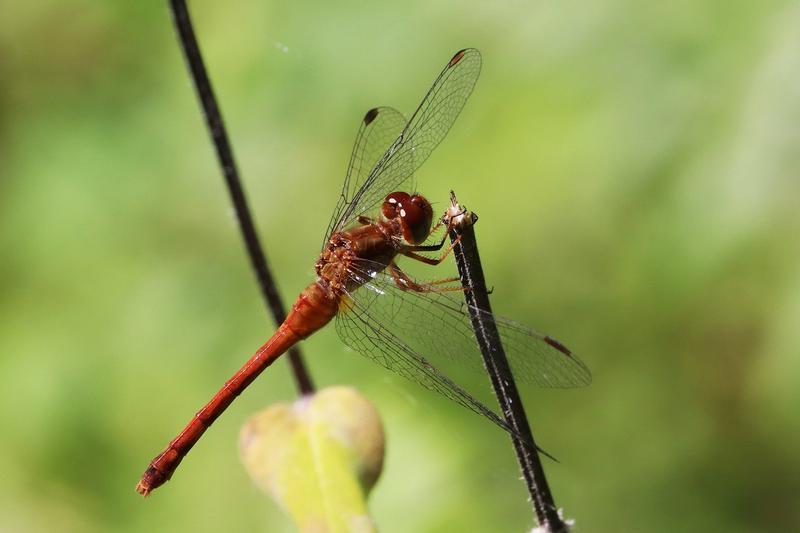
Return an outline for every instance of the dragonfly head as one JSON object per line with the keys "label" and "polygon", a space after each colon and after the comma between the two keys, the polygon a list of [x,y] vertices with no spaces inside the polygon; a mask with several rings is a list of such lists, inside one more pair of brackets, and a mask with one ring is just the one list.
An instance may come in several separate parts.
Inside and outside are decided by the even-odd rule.
{"label": "dragonfly head", "polygon": [[421,244],[429,236],[433,217],[433,210],[429,201],[419,194],[410,195],[406,193],[397,191],[389,194],[385,199],[382,206],[382,213],[387,220],[398,219],[402,230],[404,239],[411,244]]}

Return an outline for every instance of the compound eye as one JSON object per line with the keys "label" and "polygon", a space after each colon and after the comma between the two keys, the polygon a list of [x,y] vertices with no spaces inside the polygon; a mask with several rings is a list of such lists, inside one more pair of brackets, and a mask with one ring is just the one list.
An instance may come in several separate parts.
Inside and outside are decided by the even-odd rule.
{"label": "compound eye", "polygon": [[423,242],[427,238],[430,231],[433,215],[432,207],[428,201],[423,197],[419,195],[414,195],[409,201],[404,203],[400,212],[405,240],[413,244],[418,244]]}
{"label": "compound eye", "polygon": [[407,193],[401,192],[393,192],[388,195],[383,202],[381,210],[384,217],[389,220],[394,219],[401,215],[400,211],[403,209],[403,203],[410,204],[411,198]]}

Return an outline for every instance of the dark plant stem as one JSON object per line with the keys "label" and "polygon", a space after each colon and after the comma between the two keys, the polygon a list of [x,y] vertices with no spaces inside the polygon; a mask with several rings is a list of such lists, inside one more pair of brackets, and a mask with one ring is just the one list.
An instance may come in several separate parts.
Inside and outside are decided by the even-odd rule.
{"label": "dark plant stem", "polygon": [[460,240],[453,248],[473,326],[491,383],[505,419],[514,432],[511,437],[539,524],[548,531],[555,533],[567,532],[567,526],[560,517],[549,488],[534,440],[495,322],[486,318],[492,315],[473,226],[478,216],[464,210],[458,205],[455,193],[451,192],[451,211],[452,221],[450,237],[454,243],[460,235]]}
{"label": "dark plant stem", "polygon": [[[277,324],[281,324],[287,315],[277,290],[276,285],[260,243],[239,176],[232,151],[220,111],[207,73],[193,28],[185,0],[169,0],[176,29],[206,120],[216,151],[236,214],[242,236],[266,304]],[[299,392],[304,395],[313,392],[314,388],[310,376],[303,363],[300,351],[297,347],[290,349],[288,355]]]}

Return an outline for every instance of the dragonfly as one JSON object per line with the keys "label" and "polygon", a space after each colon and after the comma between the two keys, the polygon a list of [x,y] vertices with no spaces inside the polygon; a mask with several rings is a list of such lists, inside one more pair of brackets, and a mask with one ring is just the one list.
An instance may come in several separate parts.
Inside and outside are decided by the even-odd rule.
{"label": "dragonfly", "polygon": [[361,121],[341,193],[328,226],[316,267],[317,278],[301,292],[284,322],[149,465],[136,488],[144,497],[170,479],[179,464],[208,428],[261,373],[291,347],[335,320],[335,328],[344,344],[390,370],[444,396],[513,433],[504,419],[440,369],[450,365],[482,368],[482,361],[470,319],[470,311],[486,314],[483,319],[495,322],[517,381],[543,387],[568,388],[589,385],[592,376],[586,365],[559,341],[516,322],[465,306],[462,287],[454,277],[420,282],[399,268],[398,258],[434,266],[443,262],[454,246],[445,246],[446,230],[440,241],[433,235],[450,223],[447,215],[434,223],[433,206],[414,188],[414,174],[445,137],[472,92],[481,70],[481,55],[475,48],[458,51],[447,63],[409,119],[391,107],[371,108]]}

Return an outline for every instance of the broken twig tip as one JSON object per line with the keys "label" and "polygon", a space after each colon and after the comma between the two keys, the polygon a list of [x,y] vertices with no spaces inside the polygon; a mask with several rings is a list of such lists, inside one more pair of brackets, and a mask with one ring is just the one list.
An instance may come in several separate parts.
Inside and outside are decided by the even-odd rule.
{"label": "broken twig tip", "polygon": [[451,205],[448,209],[445,218],[451,228],[455,229],[459,233],[463,232],[468,227],[475,224],[478,220],[478,216],[459,204],[455,192],[451,189],[450,194]]}

